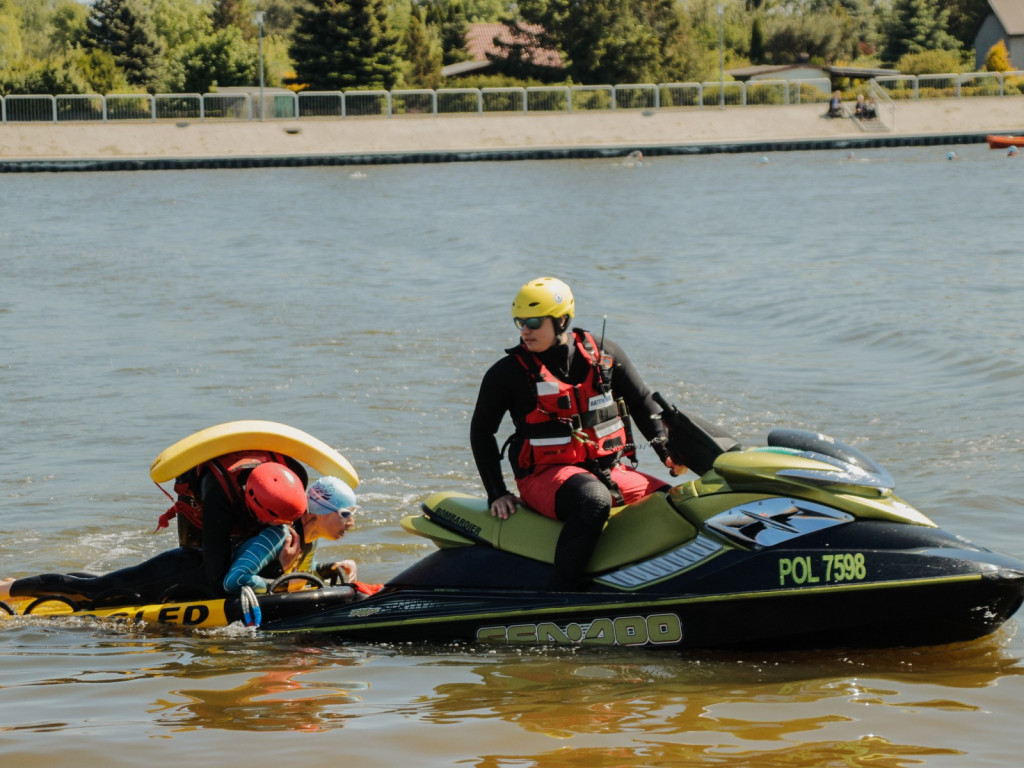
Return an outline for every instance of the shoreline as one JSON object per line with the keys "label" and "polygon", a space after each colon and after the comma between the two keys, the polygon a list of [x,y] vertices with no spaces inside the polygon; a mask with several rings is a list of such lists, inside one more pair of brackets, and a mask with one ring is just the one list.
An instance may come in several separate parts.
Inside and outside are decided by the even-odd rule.
{"label": "shoreline", "polygon": [[852,119],[824,119],[824,105],[755,106],[708,109],[541,114],[278,120],[262,122],[226,122],[170,121],[135,123],[10,123],[0,125],[0,172],[29,172],[279,167],[618,157],[637,149],[650,156],[963,144],[984,142],[988,133],[1024,133],[1024,97],[977,97],[900,102],[870,130],[861,129]]}

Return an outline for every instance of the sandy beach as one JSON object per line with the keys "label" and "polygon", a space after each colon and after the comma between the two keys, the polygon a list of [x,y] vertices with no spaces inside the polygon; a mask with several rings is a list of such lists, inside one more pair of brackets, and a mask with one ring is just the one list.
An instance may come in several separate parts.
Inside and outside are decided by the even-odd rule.
{"label": "sandy beach", "polygon": [[262,122],[169,121],[137,123],[0,124],[0,165],[33,161],[68,162],[90,160],[221,158],[297,158],[378,156],[397,161],[412,153],[478,153],[538,150],[592,149],[610,152],[751,143],[856,142],[870,138],[933,137],[931,143],[958,143],[990,133],[1024,132],[1024,96],[898,102],[872,130],[864,130],[851,119],[823,119],[824,105],[756,106],[678,110],[464,116],[278,120]]}

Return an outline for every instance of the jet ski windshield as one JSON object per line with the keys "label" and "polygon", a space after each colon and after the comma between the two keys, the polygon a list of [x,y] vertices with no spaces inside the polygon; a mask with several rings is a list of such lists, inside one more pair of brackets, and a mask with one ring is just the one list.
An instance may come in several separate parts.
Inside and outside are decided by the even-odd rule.
{"label": "jet ski windshield", "polygon": [[841,484],[874,488],[884,491],[892,491],[895,484],[890,473],[867,455],[855,448],[824,434],[794,429],[775,429],[768,434],[767,442],[769,447],[761,450],[783,449],[796,455],[832,465],[841,471],[796,468],[779,471],[779,475],[823,485]]}

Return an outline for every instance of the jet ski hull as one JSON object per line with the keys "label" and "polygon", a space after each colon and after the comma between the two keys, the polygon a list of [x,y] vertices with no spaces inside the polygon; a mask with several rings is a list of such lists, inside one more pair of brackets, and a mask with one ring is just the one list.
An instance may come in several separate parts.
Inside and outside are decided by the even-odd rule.
{"label": "jet ski hull", "polygon": [[[548,592],[543,586],[551,571],[548,565],[486,547],[438,550],[397,576],[377,594],[364,597],[347,585],[261,596],[262,632],[321,633],[341,640],[491,644],[718,649],[933,645],[974,639],[994,632],[1018,610],[1024,598],[1024,563],[968,545],[936,529],[920,529],[920,549],[899,551],[810,548],[754,552],[724,551],[672,577],[652,571],[659,580],[641,590],[621,590],[596,580],[592,591],[572,593]],[[238,599],[85,609],[55,600],[39,602],[30,612],[204,628],[225,626],[242,619]],[[878,524],[871,536],[896,536],[890,525]],[[858,580],[857,553],[865,556],[865,574]],[[960,549],[935,546],[936,541],[956,542]],[[851,564],[841,574],[837,562]]]}
{"label": "jet ski hull", "polygon": [[391,589],[360,602],[266,623],[262,629],[273,632],[318,632],[345,639],[375,642],[424,642],[514,645],[603,645],[721,649],[731,648],[874,647],[933,645],[974,639],[995,632],[1020,606],[1021,575],[994,573],[984,577],[965,577],[889,585],[885,588],[858,586],[821,591],[814,589],[706,596],[629,596],[595,593],[543,595],[493,591],[408,589]]}
{"label": "jet ski hull", "polygon": [[[516,555],[481,547],[438,550],[392,580],[381,593],[355,603],[264,625],[268,631],[311,631],[370,641],[418,641],[545,645],[607,645],[698,648],[793,648],[802,647],[930,645],[974,639],[994,632],[1016,612],[1024,599],[1024,563],[968,544],[938,529],[864,523],[869,530],[847,528],[848,536],[822,536],[799,549],[710,552],[705,560],[671,577],[652,569],[653,583],[634,591],[609,587],[615,573],[599,577],[590,592],[552,593],[543,588],[551,567]],[[863,547],[864,537],[910,545],[902,550]],[[844,544],[857,544],[856,550],[843,549]]]}

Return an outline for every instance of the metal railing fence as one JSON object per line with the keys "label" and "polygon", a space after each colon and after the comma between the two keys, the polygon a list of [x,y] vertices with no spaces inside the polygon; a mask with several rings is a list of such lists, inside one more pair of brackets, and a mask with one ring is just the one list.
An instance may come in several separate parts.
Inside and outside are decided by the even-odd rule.
{"label": "metal railing fence", "polygon": [[1010,71],[1006,72],[984,72],[936,74],[914,76],[910,75],[879,76],[872,80],[894,100],[913,100],[933,98],[959,98],[985,96],[1010,96],[1024,94],[1024,71]]}
{"label": "metal railing fence", "polygon": [[870,81],[869,96],[874,99],[877,119],[890,131],[895,129],[895,102],[888,92],[880,85],[875,80]]}
{"label": "metal railing fence", "polygon": [[[375,116],[393,117],[517,113],[580,113],[607,111],[716,108],[722,106],[783,105],[827,102],[832,88],[828,78],[811,79],[570,86],[382,90],[272,92],[260,96],[255,92],[77,95],[16,94],[0,97],[0,119],[3,123],[120,121],[199,120],[342,119]],[[1024,95],[1024,70],[1004,73],[976,73],[878,77],[870,82],[892,100],[976,96]]]}

